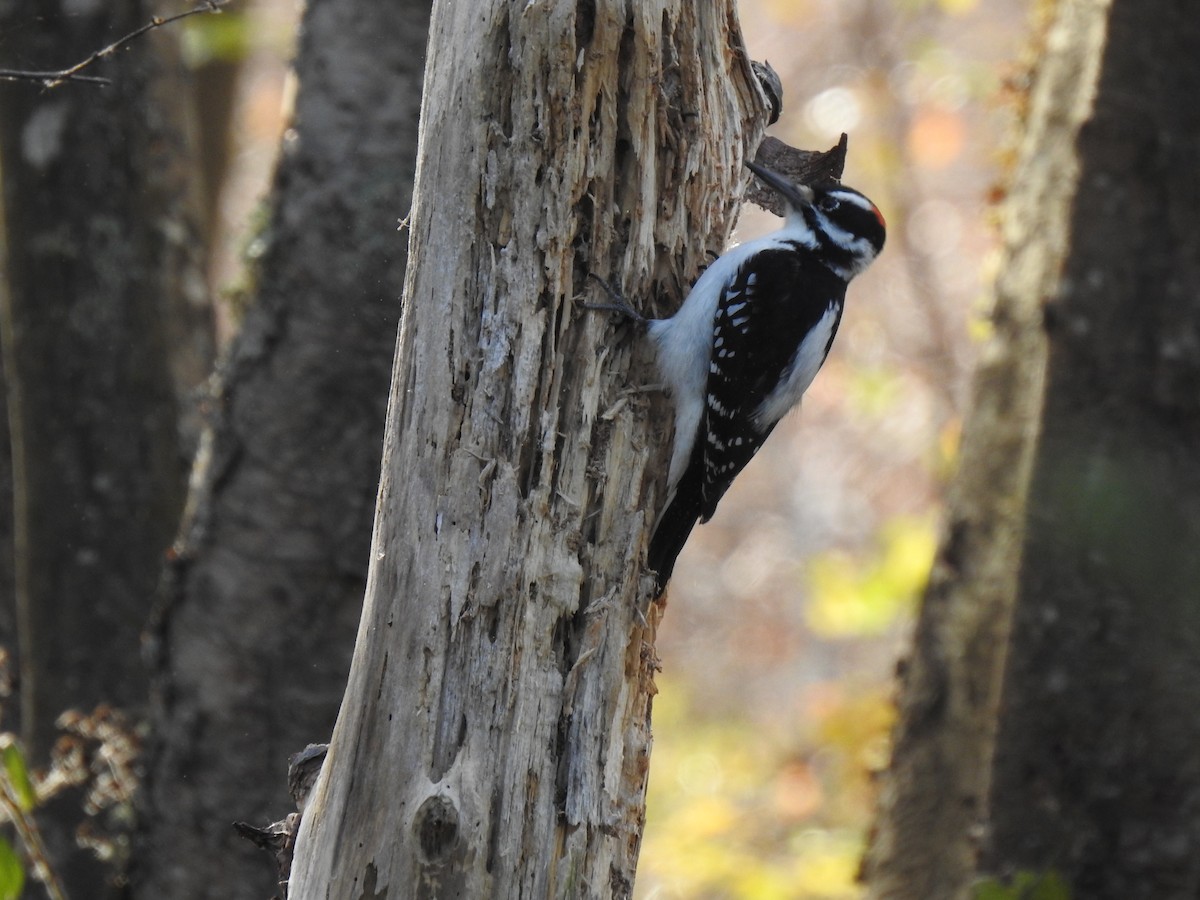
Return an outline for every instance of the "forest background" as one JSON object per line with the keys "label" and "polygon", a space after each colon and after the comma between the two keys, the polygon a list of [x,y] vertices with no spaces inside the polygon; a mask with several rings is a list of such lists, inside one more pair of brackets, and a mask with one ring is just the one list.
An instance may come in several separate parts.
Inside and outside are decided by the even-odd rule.
{"label": "forest background", "polygon": [[[1027,2],[962,0],[745,2],[739,7],[748,47],[780,72],[785,90],[784,115],[771,133],[797,147],[823,148],[850,134],[846,180],[876,200],[890,222],[888,252],[853,288],[837,347],[797,416],[790,417],[731,491],[714,521],[696,532],[679,564],[656,648],[663,664],[654,716],[655,747],[646,834],[637,885],[638,897],[848,898],[858,896],[855,878],[873,805],[872,772],[886,765],[895,668],[934,555],[943,490],[954,464],[975,350],[986,333],[990,272],[997,240],[990,214],[1009,162],[1006,144],[1014,116],[1008,97],[1024,78],[1031,11]],[[229,4],[219,15],[195,17],[148,39],[182,57],[204,104],[199,131],[208,179],[194,270],[199,319],[212,315],[212,349],[203,335],[181,392],[202,414],[205,367],[241,328],[273,243],[262,231],[281,146],[287,155],[296,85],[288,64],[296,53],[300,7],[278,0]],[[391,347],[405,234],[381,237],[396,246],[375,300],[395,310],[360,327]],[[288,754],[302,748],[282,741],[260,749],[277,762],[278,785],[219,815],[265,824],[277,813],[262,797],[282,795]],[[321,691],[329,718],[306,740],[326,740],[350,655],[354,612],[335,618],[344,644]],[[226,851],[270,893],[269,859],[230,831]],[[32,30],[17,4],[6,10],[0,53],[8,53]],[[774,218],[747,206],[737,233],[742,240],[773,228]],[[370,508],[359,508],[344,551],[364,553]],[[42,722],[30,744],[33,766],[44,765],[54,729]],[[73,84],[56,88],[85,98],[120,89]],[[1,636],[15,652],[15,615],[6,611]],[[374,404],[380,421],[386,380]],[[214,668],[210,678],[238,678]]]}

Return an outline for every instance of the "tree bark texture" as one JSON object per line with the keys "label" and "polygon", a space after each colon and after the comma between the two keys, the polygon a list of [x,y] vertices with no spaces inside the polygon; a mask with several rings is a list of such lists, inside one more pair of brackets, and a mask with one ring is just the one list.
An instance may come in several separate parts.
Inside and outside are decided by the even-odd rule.
{"label": "tree bark texture", "polygon": [[271,860],[233,832],[235,818],[265,825],[292,810],[286,781],[288,756],[311,742],[328,740],[346,679],[365,583],[372,516],[406,255],[397,227],[411,200],[424,47],[428,31],[429,1],[313,0],[306,7],[297,70],[300,87],[293,127],[284,143],[252,306],[206,401],[211,418],[193,474],[188,507],[168,579],[168,598],[154,630],[155,742],[150,754],[133,892],[135,897],[214,898],[271,896],[275,880]]}
{"label": "tree bark texture", "polygon": [[1047,347],[1044,330],[1044,300],[1055,295],[1067,246],[1076,237],[1071,206],[1080,174],[1076,137],[1091,111],[1104,32],[1106,2],[1066,0],[1058,4],[1044,36],[1002,224],[1004,248],[993,313],[994,335],[979,357],[957,474],[950,488],[940,548],[923,602],[910,657],[901,664],[898,722],[890,767],[881,777],[877,817],[862,872],[871,898],[927,900],[966,897],[975,878],[977,853],[985,825],[995,719],[1022,553],[1026,501],[1042,415]]}
{"label": "tree bark texture", "polygon": [[766,104],[752,79],[732,2],[438,2],[434,7],[402,328],[393,378],[367,595],[350,678],[328,758],[300,829],[291,897],[629,897],[640,843],[650,750],[657,605],[641,615],[651,581],[640,577],[646,533],[662,498],[670,430],[666,402],[640,388],[654,379],[646,342],[576,303],[592,291],[586,272],[610,278],[643,308],[657,295],[663,307],[677,304],[711,251],[725,248],[744,181],[742,161],[760,137]]}
{"label": "tree bark texture", "polygon": [[[11,447],[8,424],[7,391],[0,389],[0,644],[7,657],[8,683],[3,686],[2,691],[11,691],[11,696],[0,693],[3,715],[0,723],[4,729],[20,734],[21,722],[17,675],[19,670],[16,588],[13,521],[13,489]],[[3,216],[0,214],[0,273],[7,271],[6,254],[7,240],[4,233]],[[0,310],[8,303],[3,297],[7,289],[6,279],[0,274]],[[3,375],[3,342],[0,338],[0,379]]]}
{"label": "tree bark texture", "polygon": [[1034,464],[1015,616],[994,757],[991,823],[983,861],[989,872],[1057,872],[1073,896],[1092,900],[1195,897],[1200,890],[1200,663],[1200,242],[1194,215],[1200,193],[1200,67],[1200,19],[1184,0],[1113,0],[1095,108],[1079,137],[1080,179],[1070,216],[1070,250],[1058,290],[1047,305],[1050,358],[1041,441]]}
{"label": "tree bark texture", "polygon": [[[7,260],[0,318],[12,450],[16,598],[20,649],[22,730],[34,763],[44,766],[60,712],[104,703],[144,713],[149,682],[140,657],[140,639],[160,577],[162,562],[182,506],[187,456],[181,431],[184,397],[208,370],[212,338],[197,235],[203,233],[186,167],[188,132],[177,104],[158,103],[162,95],[179,95],[180,73],[165,44],[149,38],[104,64],[109,87],[71,83],[49,91],[34,83],[0,83],[0,161]],[[148,7],[138,2],[92,5],[51,2],[0,4],[0,32],[7,36],[8,63],[30,69],[58,69],[89,55],[150,18]],[[103,871],[74,841],[74,827],[83,815],[79,796],[70,792],[39,811],[60,875],[75,896],[102,897]]]}

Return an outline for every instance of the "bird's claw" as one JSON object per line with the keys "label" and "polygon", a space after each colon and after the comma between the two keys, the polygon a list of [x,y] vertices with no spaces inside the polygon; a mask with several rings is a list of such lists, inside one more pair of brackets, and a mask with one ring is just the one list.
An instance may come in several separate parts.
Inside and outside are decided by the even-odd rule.
{"label": "bird's claw", "polygon": [[607,281],[593,273],[588,272],[587,277],[597,282],[605,291],[614,302],[605,304],[581,303],[584,308],[594,310],[616,312],[642,325],[649,320],[631,307],[619,290],[614,287]]}

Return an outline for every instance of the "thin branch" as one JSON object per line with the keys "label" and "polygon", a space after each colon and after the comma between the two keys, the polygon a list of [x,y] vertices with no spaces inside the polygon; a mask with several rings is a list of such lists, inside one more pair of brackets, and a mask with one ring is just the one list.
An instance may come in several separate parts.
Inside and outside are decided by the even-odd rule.
{"label": "thin branch", "polygon": [[13,825],[21,842],[28,854],[33,865],[34,875],[43,885],[51,900],[66,900],[66,894],[59,879],[50,862],[49,856],[34,817],[23,810],[7,784],[0,784],[0,811]]}
{"label": "thin branch", "polygon": [[59,72],[46,72],[6,69],[0,69],[0,80],[7,81],[33,81],[42,82],[44,87],[53,87],[60,83],[68,81],[106,85],[111,84],[111,79],[103,77],[75,75],[69,76]]}
{"label": "thin branch", "polygon": [[68,81],[106,85],[111,83],[111,79],[98,76],[80,75],[83,70],[112,55],[118,50],[149,31],[191,16],[203,13],[218,13],[230,0],[207,0],[203,4],[192,9],[167,17],[155,16],[147,23],[122,37],[113,43],[95,52],[85,59],[66,69],[54,71],[35,71],[0,69],[0,80],[13,81],[40,81],[46,89],[54,88]]}

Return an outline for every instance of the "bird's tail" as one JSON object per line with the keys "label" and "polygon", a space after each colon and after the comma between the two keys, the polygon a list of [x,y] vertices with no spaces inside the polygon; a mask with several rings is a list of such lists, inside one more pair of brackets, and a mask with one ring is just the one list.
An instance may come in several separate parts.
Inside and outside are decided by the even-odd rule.
{"label": "bird's tail", "polygon": [[656,573],[655,598],[662,595],[671,577],[676,559],[702,513],[702,495],[697,485],[688,484],[690,469],[681,480],[657,522],[648,548],[647,567]]}

